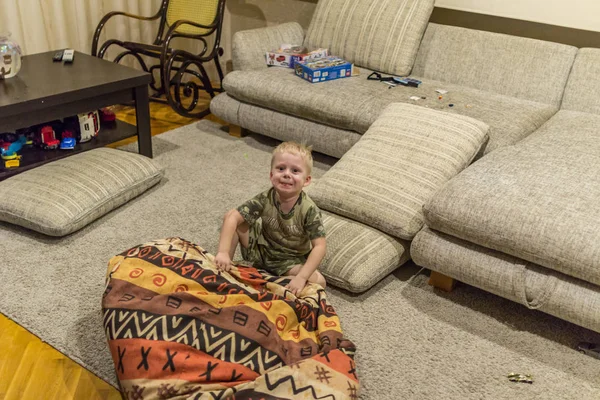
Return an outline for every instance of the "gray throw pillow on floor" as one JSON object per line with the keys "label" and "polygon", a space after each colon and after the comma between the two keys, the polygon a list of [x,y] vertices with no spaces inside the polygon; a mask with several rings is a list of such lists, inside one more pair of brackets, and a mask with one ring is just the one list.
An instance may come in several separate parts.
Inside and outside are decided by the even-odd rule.
{"label": "gray throw pillow on floor", "polygon": [[327,212],[323,212],[323,220],[326,232],[327,248],[326,255],[321,264],[320,271],[325,277],[329,284],[357,293],[366,291],[386,276],[410,259],[409,252],[410,242],[399,240],[370,227]]}
{"label": "gray throw pillow on floor", "polygon": [[98,218],[142,193],[160,181],[163,175],[163,169],[152,160],[142,155],[109,148],[98,148],[49,163],[19,174],[0,182],[0,220],[25,227],[50,236],[63,236],[80,229]]}

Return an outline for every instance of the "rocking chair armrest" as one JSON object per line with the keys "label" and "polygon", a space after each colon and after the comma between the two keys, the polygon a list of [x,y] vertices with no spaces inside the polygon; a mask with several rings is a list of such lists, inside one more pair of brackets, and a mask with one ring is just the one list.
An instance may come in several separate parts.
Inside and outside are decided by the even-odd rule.
{"label": "rocking chair armrest", "polygon": [[148,17],[141,16],[125,12],[119,11],[115,11],[107,13],[101,20],[97,26],[94,35],[93,39],[91,52],[92,56],[97,56],[98,44],[99,39],[101,32],[108,20],[115,16],[123,16],[140,20],[147,20],[145,21],[155,20],[161,17],[163,11],[161,6],[161,8],[155,15]]}
{"label": "rocking chair armrest", "polygon": [[296,22],[289,22],[275,26],[236,32],[233,37],[232,42],[232,61],[234,70],[249,70],[267,68],[265,58],[266,52],[278,49],[283,44],[302,45],[304,40],[304,29]]}

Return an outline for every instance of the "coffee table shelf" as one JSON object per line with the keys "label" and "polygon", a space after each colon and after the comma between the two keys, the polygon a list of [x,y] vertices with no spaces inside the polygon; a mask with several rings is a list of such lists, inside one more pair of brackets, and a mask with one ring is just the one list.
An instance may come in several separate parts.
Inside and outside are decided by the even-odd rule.
{"label": "coffee table shelf", "polygon": [[102,126],[98,136],[88,142],[82,143],[78,143],[73,150],[63,150],[59,149],[49,150],[44,150],[35,146],[24,146],[22,151],[18,152],[22,156],[19,167],[6,169],[0,166],[0,181],[27,170],[55,160],[70,156],[74,154],[100,147],[137,135],[137,128],[133,125],[117,120],[115,126],[111,128]]}
{"label": "coffee table shelf", "polygon": [[120,104],[134,102],[136,114],[136,126],[119,121],[114,129],[102,127],[98,136],[87,143],[77,144],[74,150],[44,150],[26,147],[20,152],[22,156],[20,166],[16,168],[5,168],[2,161],[0,168],[0,181],[31,168],[80,152],[107,145],[132,136],[137,136],[139,153],[152,158],[148,89],[152,77],[149,73],[120,65],[75,51],[74,61],[69,64],[51,61],[54,51],[23,56],[21,71],[14,77],[0,81],[0,132],[14,132],[15,130],[116,104]]}

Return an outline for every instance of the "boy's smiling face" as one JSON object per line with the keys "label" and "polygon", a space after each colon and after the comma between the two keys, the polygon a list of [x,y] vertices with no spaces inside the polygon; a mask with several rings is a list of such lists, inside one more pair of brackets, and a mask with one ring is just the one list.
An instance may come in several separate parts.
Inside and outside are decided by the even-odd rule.
{"label": "boy's smiling face", "polygon": [[311,180],[305,160],[300,155],[284,152],[274,154],[270,176],[271,182],[275,190],[279,193],[280,197],[288,198],[299,195],[303,188],[309,184]]}

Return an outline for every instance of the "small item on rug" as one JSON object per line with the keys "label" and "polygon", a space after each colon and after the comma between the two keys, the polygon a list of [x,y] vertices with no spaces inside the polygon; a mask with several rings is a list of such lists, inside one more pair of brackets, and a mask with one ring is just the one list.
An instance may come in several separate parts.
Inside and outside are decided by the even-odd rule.
{"label": "small item on rug", "polygon": [[452,107],[454,107],[454,105],[455,104],[451,103],[447,106]]}
{"label": "small item on rug", "polygon": [[325,57],[329,55],[327,49],[317,49],[309,52],[307,48],[298,45],[282,44],[279,49],[268,52],[266,52],[266,62],[268,66],[273,66],[293,68],[297,62],[304,61],[312,59]]}
{"label": "small item on rug", "polygon": [[443,89],[436,89],[435,91],[440,94],[442,95],[448,93],[448,91]]}
{"label": "small item on rug", "polygon": [[581,342],[577,345],[576,349],[580,352],[587,355],[591,356],[595,358],[600,359],[600,344],[588,342]]}
{"label": "small item on rug", "polygon": [[423,99],[421,98],[423,97],[415,96],[411,96],[410,99],[416,101]]}
{"label": "small item on rug", "polygon": [[513,382],[517,382],[533,384],[533,380],[532,375],[528,374],[524,374],[514,373],[514,372],[507,375],[508,379]]}
{"label": "small item on rug", "polygon": [[352,74],[353,65],[350,63],[338,57],[330,56],[328,57],[313,59],[306,61],[302,61],[295,64],[295,71],[296,75],[312,83],[327,81],[342,78],[350,77]]}
{"label": "small item on rug", "polygon": [[438,99],[441,100],[443,99],[443,96],[440,95],[439,97],[438,95]]}
{"label": "small item on rug", "polygon": [[381,83],[383,83],[387,85],[388,85],[388,89],[390,89],[397,86],[397,85],[391,82],[388,82],[384,81]]}

